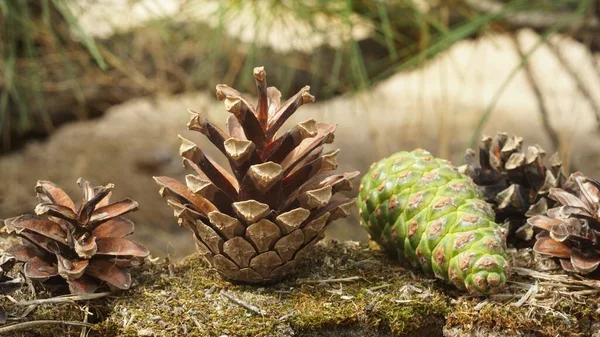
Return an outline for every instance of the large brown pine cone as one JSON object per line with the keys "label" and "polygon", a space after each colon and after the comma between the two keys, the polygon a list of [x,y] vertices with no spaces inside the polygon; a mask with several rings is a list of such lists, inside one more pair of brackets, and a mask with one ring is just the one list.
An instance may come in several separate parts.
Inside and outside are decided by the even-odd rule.
{"label": "large brown pine cone", "polygon": [[202,114],[193,112],[187,128],[203,133],[228,159],[231,171],[220,166],[191,141],[183,138],[180,150],[184,165],[195,173],[186,176],[186,185],[168,177],[154,177],[161,187],[161,194],[174,210],[180,224],[189,228],[193,233],[199,250],[209,263],[226,279],[251,283],[264,283],[277,281],[289,274],[307,250],[322,238],[325,227],[333,220],[347,216],[355,201],[335,193],[351,189],[350,181],[359,173],[332,174],[337,167],[337,149],[323,153],[325,145],[333,141],[336,125],[316,122],[311,119],[298,124],[278,137],[277,132],[284,123],[300,106],[314,101],[307,86],[281,105],[281,93],[274,87],[267,87],[265,70],[261,67],[253,70],[259,96],[256,106],[234,89],[222,84],[217,86],[217,98],[224,102],[229,115],[226,132],[208,121]]}

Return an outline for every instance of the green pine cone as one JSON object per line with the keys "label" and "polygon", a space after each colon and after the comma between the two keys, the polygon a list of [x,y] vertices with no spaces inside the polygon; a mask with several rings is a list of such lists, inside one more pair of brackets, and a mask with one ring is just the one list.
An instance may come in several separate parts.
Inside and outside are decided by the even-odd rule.
{"label": "green pine cone", "polygon": [[472,181],[466,176],[460,173],[448,161],[435,158],[427,151],[416,150],[411,152],[399,152],[372,165],[368,173],[362,178],[357,202],[362,225],[370,234],[372,239],[379,243],[389,254],[409,262],[415,267],[420,266],[425,273],[452,283],[459,288],[468,290],[473,296],[493,294],[502,291],[509,273],[509,264],[506,259],[504,230],[494,222],[494,213],[491,207],[481,199]]}

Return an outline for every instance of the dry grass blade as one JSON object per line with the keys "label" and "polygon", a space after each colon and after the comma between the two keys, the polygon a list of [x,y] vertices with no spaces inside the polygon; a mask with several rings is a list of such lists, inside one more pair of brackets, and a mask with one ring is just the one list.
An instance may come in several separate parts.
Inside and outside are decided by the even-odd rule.
{"label": "dry grass blade", "polygon": [[515,306],[520,307],[532,298],[537,294],[539,290],[539,286],[536,280],[536,283],[530,287],[528,291],[514,304]]}
{"label": "dry grass blade", "polygon": [[222,295],[226,298],[233,303],[246,309],[258,315],[265,315],[265,312],[258,307],[242,300],[229,293],[224,290],[223,290],[219,293]]}
{"label": "dry grass blade", "polygon": [[[88,323],[88,318],[90,313],[89,311],[89,307],[87,304],[84,308],[84,312],[85,314],[83,323]],[[88,327],[83,326],[80,335],[80,337],[86,337],[88,333]]]}
{"label": "dry grass blade", "polygon": [[344,278],[320,279],[298,279],[296,283],[297,284],[317,284],[334,283],[347,282],[351,282],[356,281],[362,279],[362,277],[358,276],[353,276]]}
{"label": "dry grass blade", "polygon": [[568,285],[584,286],[590,288],[596,289],[600,289],[600,281],[592,280],[578,280],[563,274],[562,275],[545,273],[537,271],[530,269],[518,267],[513,267],[512,271],[519,275],[531,277],[537,279],[560,282],[561,284]]}
{"label": "dry grass blade", "polygon": [[77,301],[83,301],[96,299],[108,296],[113,292],[102,292],[100,293],[95,293],[75,295],[71,295],[54,297],[45,299],[39,299],[27,301],[19,301],[15,300],[12,296],[6,296],[9,300],[15,304],[23,306],[33,305],[48,304],[65,303]]}
{"label": "dry grass blade", "polygon": [[13,324],[0,327],[0,334],[5,334],[21,330],[30,329],[36,327],[47,325],[57,325],[55,324],[63,325],[67,325],[85,327],[92,327],[92,324],[83,322],[71,321],[49,320],[36,320],[38,321],[33,321],[18,323]]}

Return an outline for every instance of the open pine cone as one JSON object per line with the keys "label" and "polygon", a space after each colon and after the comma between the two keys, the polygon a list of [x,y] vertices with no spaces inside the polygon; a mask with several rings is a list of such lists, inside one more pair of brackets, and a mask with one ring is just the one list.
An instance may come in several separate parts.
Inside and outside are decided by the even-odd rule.
{"label": "open pine cone", "polygon": [[537,215],[527,221],[533,226],[543,230],[536,235],[536,242],[533,248],[536,252],[558,258],[562,267],[567,271],[583,274],[593,274],[597,277],[600,276],[598,269],[600,262],[600,182],[591,179],[578,172],[571,175],[562,189],[556,188],[550,189],[550,197],[558,202],[558,207],[549,209],[546,215]]}
{"label": "open pine cone", "polygon": [[556,153],[550,159],[550,169],[544,165],[545,151],[538,145],[530,146],[522,152],[522,137],[509,136],[505,133],[499,133],[493,138],[483,135],[479,150],[479,162],[475,160],[476,155],[474,150],[468,149],[465,156],[467,164],[459,169],[467,175],[479,186],[485,201],[493,205],[496,213],[496,222],[501,223],[508,221],[508,241],[514,243],[516,238],[527,241],[533,239],[534,232],[527,222],[527,218],[545,213],[547,209],[554,206],[555,201],[548,198],[549,190],[554,187],[560,187],[565,182],[565,178],[561,171],[562,164]]}
{"label": "open pine cone", "polygon": [[10,254],[5,254],[0,257],[0,294],[3,295],[10,294],[14,292],[20,288],[22,283],[20,278],[13,278],[7,275],[10,270],[12,269],[16,262],[16,258]]}
{"label": "open pine cone", "polygon": [[[9,254],[4,254],[0,256],[0,295],[7,295],[13,293],[21,287],[22,283],[21,278],[12,278],[6,274],[12,269],[16,262],[15,257]],[[5,324],[7,320],[7,316],[3,308],[0,304],[0,325]]]}
{"label": "open pine cone", "polygon": [[343,190],[352,190],[350,182],[359,172],[334,175],[331,171],[337,168],[336,158],[338,150],[323,153],[324,145],[332,142],[336,125],[316,122],[311,119],[298,124],[277,138],[276,133],[283,124],[300,106],[314,101],[307,86],[284,103],[280,103],[281,93],[274,87],[267,87],[265,70],[261,67],[253,69],[258,91],[258,101],[255,107],[237,91],[225,85],[217,85],[217,98],[225,103],[226,110],[231,113],[227,121],[228,133],[209,122],[202,114],[192,112],[188,128],[203,133],[228,159],[232,174],[211,159],[194,143],[183,138],[180,150],[184,165],[195,173],[186,176],[186,185],[168,177],[154,177],[161,188],[161,194],[175,211],[179,224],[188,227],[193,233],[199,250],[209,263],[226,279],[251,283],[265,283],[277,281],[291,273],[304,252],[322,238],[324,229],[332,220],[347,216],[354,200],[334,194]]}
{"label": "open pine cone", "polygon": [[15,255],[18,261],[25,262],[23,268],[25,276],[36,281],[62,284],[61,277],[68,283],[71,293],[88,293],[96,291],[103,283],[114,289],[128,289],[131,284],[131,277],[127,268],[140,264],[149,253],[147,249],[139,244],[124,238],[134,232],[134,223],[120,216],[137,209],[138,205],[134,200],[126,199],[110,204],[110,196],[114,185],[110,184],[105,186],[93,187],[85,180],[79,178],[78,183],[83,191],[84,198],[78,208],[64,191],[49,181],[37,181],[36,190],[39,203],[35,209],[36,215],[28,214],[5,220],[5,224],[9,232],[15,233],[22,238],[22,244],[13,247],[9,250]]}

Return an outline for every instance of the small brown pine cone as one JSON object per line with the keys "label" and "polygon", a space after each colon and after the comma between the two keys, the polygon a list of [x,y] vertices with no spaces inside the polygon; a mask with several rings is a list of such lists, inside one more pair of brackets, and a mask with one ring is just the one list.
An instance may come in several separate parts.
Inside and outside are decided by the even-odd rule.
{"label": "small brown pine cone", "polygon": [[545,151],[538,145],[529,146],[522,151],[523,138],[516,136],[509,136],[505,133],[499,133],[494,137],[483,136],[480,144],[478,161],[474,150],[468,149],[465,156],[467,164],[459,169],[471,178],[481,191],[485,201],[493,205],[496,215],[496,222],[508,224],[508,243],[520,245],[525,241],[530,243],[535,233],[531,226],[527,224],[527,218],[545,213],[547,209],[555,205],[556,201],[548,197],[549,189],[556,187],[561,187],[566,179],[562,172],[562,164],[556,153],[550,159],[549,167],[544,164]]}
{"label": "small brown pine cone", "polygon": [[137,209],[138,205],[134,200],[126,199],[110,204],[111,191],[115,185],[109,184],[105,186],[93,187],[85,180],[79,178],[78,183],[83,191],[83,199],[79,206],[61,189],[49,181],[37,181],[36,190],[39,203],[35,209],[35,214],[28,214],[4,220],[7,230],[22,238],[22,244],[15,246],[8,250],[23,264],[24,275],[30,279],[51,284],[68,284],[71,293],[92,293],[105,283],[112,289],[128,289],[131,285],[131,276],[127,268],[140,264],[149,253],[148,249],[124,237],[134,232],[134,223],[120,215]]}
{"label": "small brown pine cone", "polygon": [[557,206],[548,210],[545,215],[538,215],[527,220],[531,225],[542,230],[536,236],[536,240],[533,250],[539,253],[557,258],[564,270],[594,278],[600,278],[600,217],[600,183],[578,172],[571,175],[562,188],[550,188],[550,197],[557,202]]}

